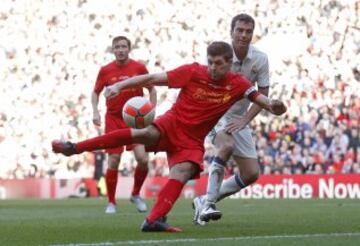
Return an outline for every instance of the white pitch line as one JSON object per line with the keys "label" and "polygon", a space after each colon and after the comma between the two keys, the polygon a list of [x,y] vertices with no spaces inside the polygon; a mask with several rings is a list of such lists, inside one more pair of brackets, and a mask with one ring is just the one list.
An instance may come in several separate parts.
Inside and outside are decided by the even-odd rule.
{"label": "white pitch line", "polygon": [[360,232],[351,232],[347,233],[326,233],[312,234],[278,235],[251,236],[235,237],[209,238],[193,238],[175,239],[153,240],[138,240],[120,241],[110,242],[88,243],[81,243],[59,244],[53,244],[49,246],[103,246],[124,245],[156,244],[167,243],[167,244],[174,243],[183,243],[211,241],[218,241],[241,240],[247,240],[270,239],[278,239],[301,238],[305,238],[328,237],[351,237],[356,236],[354,237],[360,236]]}

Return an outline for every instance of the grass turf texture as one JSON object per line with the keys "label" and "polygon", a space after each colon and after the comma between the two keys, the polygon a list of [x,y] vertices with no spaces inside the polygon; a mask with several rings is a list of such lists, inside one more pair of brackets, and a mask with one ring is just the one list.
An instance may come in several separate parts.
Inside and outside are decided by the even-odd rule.
{"label": "grass turf texture", "polygon": [[[360,245],[360,200],[240,200],[226,199],[217,206],[223,211],[223,218],[219,221],[209,223],[206,227],[193,226],[192,219],[191,200],[180,199],[170,214],[168,220],[169,224],[184,229],[183,233],[142,233],[139,228],[146,215],[138,212],[128,200],[118,200],[118,213],[114,215],[108,215],[103,212],[107,200],[101,199],[69,199],[65,200],[0,200],[0,245],[82,245],[87,246],[106,245],[221,245]],[[148,200],[148,205],[152,205],[152,201]]]}

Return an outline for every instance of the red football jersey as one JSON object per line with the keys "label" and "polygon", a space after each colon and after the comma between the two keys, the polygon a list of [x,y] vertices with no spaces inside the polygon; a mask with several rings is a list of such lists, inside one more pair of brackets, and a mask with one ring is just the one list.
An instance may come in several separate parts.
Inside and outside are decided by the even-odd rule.
{"label": "red football jersey", "polygon": [[[99,72],[94,89],[97,94],[100,94],[104,87],[114,84],[118,82],[137,75],[147,74],[148,72],[144,64],[135,61],[130,58],[128,63],[124,65],[119,65],[114,61],[102,67]],[[127,100],[135,96],[143,96],[143,88],[135,88],[133,89],[126,89],[121,91],[116,97],[106,100],[107,113],[121,114],[122,109]]]}
{"label": "red football jersey", "polygon": [[215,81],[210,78],[207,67],[196,63],[181,66],[171,71],[167,72],[168,78],[168,84],[169,88],[182,88],[175,103],[168,113],[174,113],[188,136],[202,141],[208,133],[229,108],[237,101],[246,96],[252,101],[259,94],[251,82],[241,75],[233,73],[229,73],[222,81]]}

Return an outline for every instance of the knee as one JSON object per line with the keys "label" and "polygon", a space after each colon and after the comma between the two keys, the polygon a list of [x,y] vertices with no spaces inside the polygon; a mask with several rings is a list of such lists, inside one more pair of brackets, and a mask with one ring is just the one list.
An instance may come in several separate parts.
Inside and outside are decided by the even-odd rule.
{"label": "knee", "polygon": [[142,167],[147,168],[147,165],[149,160],[148,155],[145,154],[137,157],[136,156],[136,160],[139,166],[140,165]]}
{"label": "knee", "polygon": [[120,156],[114,155],[109,155],[108,160],[108,166],[112,169],[117,169],[119,165],[120,161]]}
{"label": "knee", "polygon": [[244,180],[243,180],[246,185],[251,185],[251,184],[256,182],[258,179],[260,175],[260,171],[259,168],[252,168],[250,169],[246,172],[244,174]]}
{"label": "knee", "polygon": [[140,136],[145,144],[152,144],[158,137],[159,139],[160,134],[158,130],[154,127],[152,126],[150,126],[146,128],[140,130],[141,132]]}
{"label": "knee", "polygon": [[196,172],[197,171],[193,168],[188,168],[180,170],[178,174],[179,174],[179,178],[184,182],[188,181],[189,180],[195,176]]}
{"label": "knee", "polygon": [[183,183],[185,183],[189,180],[193,178],[198,172],[198,168],[195,164],[189,163],[185,163],[187,164],[179,164],[173,167],[170,171],[170,178],[179,180],[180,181]]}
{"label": "knee", "polygon": [[250,174],[248,180],[249,178],[249,184],[255,183],[258,179],[260,174],[259,173],[258,169],[257,171],[255,171]]}
{"label": "knee", "polygon": [[227,142],[224,142],[220,147],[218,151],[218,155],[225,157],[230,157],[230,156],[232,153],[234,149],[234,143],[231,141]]}
{"label": "knee", "polygon": [[143,138],[147,140],[151,139],[152,135],[152,133],[149,128],[146,128],[142,130],[142,134]]}

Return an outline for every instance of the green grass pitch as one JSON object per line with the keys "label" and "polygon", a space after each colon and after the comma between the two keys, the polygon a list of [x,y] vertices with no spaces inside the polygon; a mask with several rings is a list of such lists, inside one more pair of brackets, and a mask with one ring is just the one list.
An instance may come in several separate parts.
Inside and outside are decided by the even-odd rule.
{"label": "green grass pitch", "polygon": [[[180,199],[171,212],[168,218],[169,224],[183,229],[183,233],[142,233],[139,228],[145,217],[145,214],[138,213],[128,200],[118,200],[118,213],[114,215],[105,215],[104,210],[106,199],[69,199],[65,200],[0,200],[0,245],[4,246],[13,245],[58,245],[75,246],[150,245],[204,245],[208,246],[217,245],[327,245],[360,245],[360,200],[242,200],[228,199],[220,203],[218,207],[223,211],[223,218],[216,222],[212,222],[203,227],[193,225],[192,218],[191,200]],[[152,206],[153,200],[147,200],[148,205]]]}

